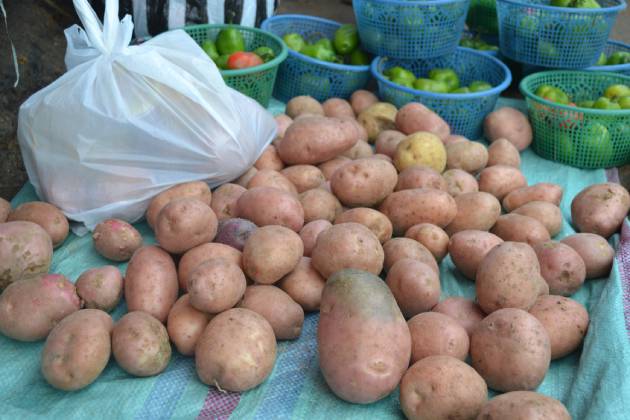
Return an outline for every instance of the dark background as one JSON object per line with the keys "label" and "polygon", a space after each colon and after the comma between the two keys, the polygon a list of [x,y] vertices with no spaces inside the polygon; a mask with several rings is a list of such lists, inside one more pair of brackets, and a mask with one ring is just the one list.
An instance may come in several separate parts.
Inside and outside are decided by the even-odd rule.
{"label": "dark background", "polygon": [[[21,79],[17,88],[13,88],[14,74],[10,47],[3,23],[0,20],[0,198],[11,199],[27,181],[16,139],[17,119],[18,108],[30,95],[53,81],[65,71],[63,60],[66,46],[63,30],[77,21],[71,0],[3,0],[7,11],[9,31],[16,49],[20,66]],[[299,13],[317,15],[343,22],[352,22],[354,18],[351,6],[339,0],[286,0],[280,2],[279,13]],[[630,44],[630,12],[627,8],[618,19],[612,37]],[[627,188],[630,184],[630,166],[626,166],[620,173]]]}

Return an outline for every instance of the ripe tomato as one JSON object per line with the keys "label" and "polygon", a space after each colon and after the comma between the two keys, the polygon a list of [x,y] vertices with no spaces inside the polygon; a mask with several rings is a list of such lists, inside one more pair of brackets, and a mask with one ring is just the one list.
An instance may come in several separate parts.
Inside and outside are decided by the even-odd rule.
{"label": "ripe tomato", "polygon": [[257,66],[263,64],[263,60],[257,55],[251,52],[234,52],[229,58],[227,64],[227,69],[242,69]]}

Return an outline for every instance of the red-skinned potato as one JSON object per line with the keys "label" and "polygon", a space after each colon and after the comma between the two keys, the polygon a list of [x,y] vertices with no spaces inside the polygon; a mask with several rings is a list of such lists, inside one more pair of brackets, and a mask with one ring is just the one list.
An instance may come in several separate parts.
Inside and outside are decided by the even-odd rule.
{"label": "red-skinned potato", "polygon": [[298,194],[317,187],[327,180],[320,169],[312,165],[294,165],[284,169],[280,172],[296,187]]}
{"label": "red-skinned potato", "polygon": [[116,308],[122,296],[123,286],[123,278],[118,268],[114,266],[108,265],[106,266],[90,269],[82,273],[76,281],[76,288],[78,296],[83,300],[85,308],[92,309],[99,309],[106,312],[109,312]]}
{"label": "red-skinned potato", "polygon": [[420,131],[425,131],[433,133],[442,139],[447,138],[450,134],[450,128],[446,122],[438,115],[423,105],[419,103],[412,102],[402,107],[398,112],[396,116],[396,128],[407,135]]}
{"label": "red-skinned potato", "polygon": [[280,171],[284,168],[284,164],[278,155],[277,151],[274,145],[269,145],[258,159],[253,165],[260,171],[265,169],[269,170]]}
{"label": "red-skinned potato", "polygon": [[282,174],[276,170],[266,169],[259,169],[257,173],[251,178],[247,185],[248,189],[259,187],[266,187],[275,188],[297,196],[297,188]]}
{"label": "red-skinned potato", "polygon": [[488,158],[488,152],[484,145],[478,142],[472,141],[466,142],[457,142],[446,145],[447,156],[446,169],[460,169],[473,174],[478,172],[487,166]]}
{"label": "red-skinned potato", "polygon": [[545,226],[551,237],[555,236],[561,231],[563,222],[562,213],[559,207],[551,203],[543,201],[531,201],[512,211],[512,213],[530,217],[536,219]]}
{"label": "red-skinned potato", "polygon": [[549,286],[549,293],[556,295],[569,296],[576,292],[583,285],[586,275],[586,268],[584,262],[578,253],[569,246],[560,242],[552,241],[537,244],[534,248],[541,268],[541,274]]}
{"label": "red-skinned potato", "polygon": [[516,168],[520,168],[521,160],[519,151],[511,142],[504,138],[500,138],[491,143],[488,149],[488,157],[487,166],[503,165],[508,166],[512,166]]}
{"label": "red-skinned potato", "polygon": [[136,311],[143,311],[155,317],[161,322],[165,322],[171,308],[178,296],[178,283],[176,267],[171,256],[162,249],[156,246],[144,246],[136,251],[132,257],[126,271],[124,285],[124,296],[129,312]]}
{"label": "red-skinned potato", "polygon": [[331,178],[331,188],[336,197],[345,205],[351,207],[371,207],[378,204],[384,200],[388,195],[392,193],[398,181],[398,174],[395,167],[392,164],[380,159],[359,159],[344,165],[335,171]]}
{"label": "red-skinned potato", "polygon": [[202,312],[196,309],[190,304],[189,295],[184,293],[176,302],[170,310],[167,320],[167,331],[170,339],[181,354],[185,356],[190,356],[194,355],[196,343],[213,315]]}
{"label": "red-skinned potato", "polygon": [[350,158],[340,155],[319,165],[317,169],[320,169],[324,176],[326,180],[330,180],[335,171],[347,163],[351,162]]}
{"label": "red-skinned potato", "polygon": [[244,271],[248,277],[260,284],[273,284],[292,271],[297,265],[303,255],[303,243],[298,234],[285,227],[272,225],[258,228],[248,239],[243,250],[243,263]]}
{"label": "red-skinned potato", "polygon": [[271,374],[276,358],[276,342],[272,327],[262,316],[250,310],[242,308],[233,308],[216,316],[208,323],[197,344],[195,355],[196,370],[200,380],[205,384],[213,386],[220,390],[236,392],[241,392],[255,387],[261,383]]}
{"label": "red-skinned potato", "polygon": [[355,118],[355,114],[352,107],[349,102],[343,99],[339,98],[330,98],[322,103],[322,107],[324,112],[324,115],[328,117],[345,118]]}
{"label": "red-skinned potato", "polygon": [[375,142],[375,152],[378,154],[382,154],[393,158],[397,148],[398,144],[407,137],[404,133],[396,130],[384,130],[376,137]]}
{"label": "red-skinned potato", "polygon": [[217,234],[214,239],[214,242],[228,245],[242,252],[242,250],[246,241],[249,237],[258,227],[247,219],[233,218],[231,219],[224,219],[219,221],[217,230]]}
{"label": "red-skinned potato", "polygon": [[457,206],[457,213],[455,217],[446,228],[446,232],[451,235],[464,230],[473,230],[488,231],[494,226],[501,214],[501,204],[493,195],[483,192],[472,192],[458,195],[454,198]]}
{"label": "red-skinned potato", "polygon": [[350,149],[349,149],[341,155],[349,158],[353,160],[361,159],[370,158],[374,155],[374,151],[371,145],[366,141],[360,140]]}
{"label": "red-skinned potato", "polygon": [[263,316],[273,328],[274,334],[277,340],[292,340],[300,336],[304,319],[304,311],[301,306],[294,301],[288,294],[281,289],[277,287],[269,285],[253,285],[247,287],[242,299],[237,306],[251,310]]}
{"label": "red-skinned potato", "polygon": [[485,137],[491,142],[503,138],[507,139],[510,142],[520,151],[526,149],[531,143],[533,138],[532,129],[526,115],[516,109],[508,107],[504,107],[494,111],[487,115],[484,121],[484,129]]}
{"label": "red-skinned potato", "polygon": [[347,223],[358,223],[363,225],[370,229],[377,237],[381,243],[383,243],[392,238],[393,227],[389,219],[383,214],[374,209],[357,207],[357,208],[347,210],[337,216],[334,221],[334,224]]}
{"label": "red-skinned potato", "polygon": [[385,255],[384,267],[387,272],[397,261],[406,258],[411,258],[423,262],[433,269],[436,275],[439,275],[439,268],[435,259],[429,250],[420,243],[410,238],[399,237],[397,238],[393,238],[383,244],[383,248]]}
{"label": "red-skinned potato", "polygon": [[238,184],[227,183],[222,185],[214,191],[211,206],[212,209],[215,213],[219,221],[225,219],[234,218],[238,217],[238,210],[237,203],[240,196],[248,189]]}
{"label": "red-skinned potato", "polygon": [[307,223],[317,220],[327,220],[331,222],[342,212],[342,206],[336,196],[326,190],[319,188],[315,188],[299,194],[298,198],[304,210],[304,221]]}
{"label": "red-skinned potato", "polygon": [[502,202],[504,208],[509,212],[524,205],[525,204],[532,201],[544,201],[549,202],[559,207],[563,194],[563,188],[556,184],[546,183],[539,183],[534,185],[518,188],[514,190],[505,196]]}
{"label": "red-skinned potato", "polygon": [[8,216],[11,211],[11,206],[10,202],[0,197],[0,223],[3,223],[7,221]]}
{"label": "red-skinned potato", "polygon": [[472,300],[461,297],[449,297],[433,307],[432,311],[440,313],[449,316],[457,321],[465,329],[469,336],[471,335],[474,330],[485,317],[486,316],[478,305]]}
{"label": "red-skinned potato", "polygon": [[519,188],[527,186],[527,182],[524,176],[520,170],[511,166],[499,165],[495,165],[484,169],[479,175],[479,190],[490,193],[500,200],[501,200],[511,192]]}
{"label": "red-skinned potato", "polygon": [[336,272],[327,282],[322,297],[317,339],[321,371],[331,390],[340,398],[353,403],[367,404],[382,399],[394,391],[408,366],[411,350],[411,341],[409,330],[392,294],[386,284],[376,275],[363,271],[347,269]]}
{"label": "red-skinned potato", "polygon": [[543,380],[550,364],[551,354],[550,339],[543,325],[533,316],[523,310],[514,308],[506,308],[495,312],[487,316],[473,333],[471,337],[470,351],[473,367],[485,380],[489,387],[497,391],[534,390]]}
{"label": "red-skinned potato", "polygon": [[357,223],[343,223],[334,225],[320,234],[312,253],[311,262],[313,266],[325,279],[338,271],[348,268],[367,271],[377,275],[382,271],[384,259],[384,250],[375,234],[366,227]]}
{"label": "red-skinned potato", "polygon": [[479,192],[479,185],[477,179],[470,174],[460,169],[450,169],[444,172],[442,176],[446,183],[446,190],[451,196],[456,197],[462,194],[475,192]]}
{"label": "red-skinned potato", "polygon": [[69,224],[67,219],[60,209],[53,205],[45,202],[34,201],[25,203],[20,205],[11,211],[8,216],[3,218],[3,211],[0,203],[0,224],[4,221],[26,221],[35,223],[42,227],[47,232],[51,238],[54,248],[60,246],[65,240],[69,232]]}
{"label": "red-skinned potato", "polygon": [[302,206],[296,196],[286,192],[272,188],[264,187],[259,187],[248,190],[238,199],[238,211],[240,217],[250,220],[258,226],[277,225],[285,226],[296,232],[300,231],[304,224],[304,211]]}
{"label": "red-skinned potato", "polygon": [[244,274],[238,265],[229,260],[220,258],[213,258],[202,263],[194,269],[188,278],[187,290],[190,297],[190,304],[196,309],[203,312],[211,314],[216,314],[234,307],[242,297],[247,286],[247,282]]}
{"label": "red-skinned potato", "polygon": [[99,223],[93,231],[92,236],[94,247],[99,254],[108,259],[114,261],[126,261],[130,259],[134,252],[142,246],[143,240],[141,235],[131,224],[119,219],[108,219]]}
{"label": "red-skinned potato", "polygon": [[469,139],[463,136],[454,134],[451,134],[442,140],[445,146],[455,143],[459,142],[463,142],[470,141]]}
{"label": "red-skinned potato", "polygon": [[313,268],[309,257],[302,257],[300,261],[293,271],[281,279],[277,284],[284,291],[307,312],[318,311],[320,307],[322,293],[326,282],[324,278]]}
{"label": "red-skinned potato", "polygon": [[490,231],[504,240],[504,241],[523,242],[533,246],[540,243],[545,242],[550,240],[549,232],[543,224],[534,218],[514,213],[510,213],[498,217],[494,226]]}
{"label": "red-skinned potato", "polygon": [[351,105],[354,112],[357,115],[374,104],[378,102],[378,98],[372,92],[365,90],[357,90],[351,95],[350,100]]}
{"label": "red-skinned potato", "polygon": [[483,378],[471,367],[458,359],[447,356],[432,356],[414,363],[405,374],[400,385],[400,404],[405,417],[410,420],[439,419],[482,419],[477,416],[487,399],[488,390]]}
{"label": "red-skinned potato", "polygon": [[286,107],[286,113],[290,118],[295,119],[302,115],[317,115],[324,116],[324,110],[321,104],[311,96],[303,95],[301,96],[297,96],[288,101]]}
{"label": "red-skinned potato", "polygon": [[411,362],[412,364],[421,359],[432,356],[450,356],[458,359],[464,361],[468,355],[469,345],[469,338],[468,334],[461,324],[449,316],[436,312],[425,312],[416,315],[408,321],[409,328],[412,340],[412,347]]}
{"label": "red-skinned potato", "polygon": [[586,279],[608,277],[611,270],[615,254],[615,251],[606,240],[606,239],[598,235],[589,233],[578,233],[564,238],[561,242],[573,248],[580,256],[585,263],[586,273]]}
{"label": "red-skinned potato", "polygon": [[218,221],[215,214],[210,207],[201,201],[193,198],[174,199],[166,205],[160,212],[155,227],[155,237],[160,246],[167,251],[174,254],[181,254],[196,246],[213,240],[217,233]]}
{"label": "red-skinned potato", "polygon": [[242,253],[237,249],[227,245],[219,243],[204,243],[188,251],[180,258],[178,266],[178,277],[179,287],[186,292],[188,279],[193,270],[202,263],[212,258],[223,258],[233,262],[242,268]]}
{"label": "red-skinned potato", "polygon": [[480,263],[491,249],[503,242],[501,238],[491,233],[483,231],[468,230],[459,232],[451,236],[449,243],[448,251],[454,264],[461,273],[470,280],[475,280],[476,274]]}
{"label": "red-skinned potato", "polygon": [[320,233],[331,227],[333,225],[327,220],[315,220],[304,225],[304,226],[299,233],[300,237],[302,240],[304,248],[304,257],[310,257],[313,249],[315,246],[318,237]]}
{"label": "red-skinned potato", "polygon": [[449,237],[445,231],[438,226],[428,223],[422,223],[411,227],[405,232],[405,237],[415,240],[425,246],[432,254],[438,263],[445,257],[448,252]]}
{"label": "red-skinned potato", "polygon": [[510,419],[517,420],[540,419],[567,420],[571,420],[571,416],[565,406],[559,401],[547,396],[531,391],[512,391],[494,397],[483,406],[479,414],[478,419]]}
{"label": "red-skinned potato", "polygon": [[607,239],[620,229],[620,227],[630,210],[630,194],[623,186],[613,183],[605,183],[590,186],[581,191],[573,200],[571,204],[571,214],[573,223],[578,231],[582,233],[595,233]]}
{"label": "red-skinned potato", "polygon": [[276,136],[277,138],[281,138],[285,135],[286,130],[291,124],[293,122],[292,118],[285,114],[279,114],[274,117],[277,127],[277,132]]}
{"label": "red-skinned potato", "polygon": [[424,166],[412,166],[401,171],[398,176],[398,180],[395,189],[397,191],[409,189],[424,188],[439,189],[437,190],[448,191],[448,186],[446,181],[438,172],[431,168]]}
{"label": "red-skinned potato", "polygon": [[202,181],[195,181],[176,185],[164,191],[153,198],[148,207],[146,213],[146,218],[147,222],[151,228],[154,228],[157,222],[158,215],[164,207],[171,201],[178,198],[195,198],[210,206],[212,199],[212,194],[207,184]]}
{"label": "red-skinned potato", "polygon": [[[251,179],[258,171],[259,170],[254,167],[249,168],[247,171],[234,181],[234,183],[243,187],[247,187],[248,184]],[[275,145],[277,146],[280,144],[278,143]]]}
{"label": "red-skinned potato", "polygon": [[386,282],[397,302],[405,318],[410,318],[422,312],[429,311],[439,300],[441,290],[439,277],[433,267],[418,260],[407,258],[403,258],[394,263],[387,273]]}

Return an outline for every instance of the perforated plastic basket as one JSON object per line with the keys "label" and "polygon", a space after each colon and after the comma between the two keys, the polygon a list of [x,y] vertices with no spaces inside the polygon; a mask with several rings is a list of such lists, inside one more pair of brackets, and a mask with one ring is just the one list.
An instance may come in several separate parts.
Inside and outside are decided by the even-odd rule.
{"label": "perforated plastic basket", "polygon": [[[630,76],[630,63],[625,64],[614,65],[598,66],[593,66],[588,68],[588,70],[595,71],[599,71],[612,72],[619,73],[625,75]],[[617,51],[621,51],[630,52],[630,45],[620,42],[612,40],[609,40],[606,45],[604,52],[608,56]]]}
{"label": "perforated plastic basket", "polygon": [[469,9],[466,20],[468,27],[476,32],[494,35],[498,35],[498,22],[496,4],[496,0],[471,0]]}
{"label": "perforated plastic basket", "polygon": [[431,58],[451,54],[457,46],[463,30],[470,0],[353,0],[353,6],[359,33],[365,49],[375,55],[405,59]]}
{"label": "perforated plastic basket", "polygon": [[624,0],[598,0],[602,7],[597,9],[562,8],[549,6],[549,0],[497,0],[501,53],[507,57],[519,62],[548,68],[581,69],[594,65],[606,44],[617,14],[626,7]]}
{"label": "perforated plastic basket", "polygon": [[237,28],[243,36],[245,43],[246,51],[252,51],[261,46],[271,47],[276,56],[273,60],[255,67],[237,70],[220,70],[221,74],[227,85],[259,102],[262,106],[267,107],[271,98],[279,66],[287,57],[288,49],[281,39],[272,34],[256,28],[245,27],[237,25],[217,24],[201,24],[182,28],[200,45],[206,40],[215,40],[221,30],[227,28]]}
{"label": "perforated plastic basket", "polygon": [[[356,90],[361,89],[367,84],[370,74],[369,65],[361,66],[355,66],[333,63],[317,60],[289,49],[287,60],[280,66],[278,79],[274,91],[274,97],[285,102],[296,96],[303,95],[309,95],[320,101],[333,97],[347,98]],[[261,28],[281,37],[288,33],[299,33],[308,41],[316,41],[324,37],[332,39],[336,30],[342,25],[331,20],[302,15],[277,15],[266,20],[262,23]]]}
{"label": "perforated plastic basket", "polygon": [[[493,110],[500,93],[508,87],[511,81],[511,73],[505,64],[493,57],[470,49],[458,48],[454,53],[448,56],[435,59],[423,60],[402,60],[377,57],[372,63],[372,72],[378,83],[380,98],[399,107],[411,102],[420,102],[440,115],[450,126],[453,133],[462,135],[470,139],[479,139],[482,135],[482,127],[485,116]],[[395,66],[401,66],[410,70],[417,76],[425,78],[431,69],[448,67],[453,69],[458,75],[463,86],[475,80],[483,80],[493,85],[492,89],[476,93],[462,94],[435,93],[411,89],[394,83],[386,79],[382,73],[389,68]]]}
{"label": "perforated plastic basket", "polygon": [[533,94],[540,85],[550,85],[563,89],[575,103],[582,100],[593,100],[599,97],[608,86],[614,84],[630,84],[630,77],[615,73],[582,71],[547,71],[529,75],[520,82],[520,89],[525,97],[534,134],[533,150],[544,158],[581,168],[607,168],[630,163],[630,110],[604,110],[579,108],[553,103]]}

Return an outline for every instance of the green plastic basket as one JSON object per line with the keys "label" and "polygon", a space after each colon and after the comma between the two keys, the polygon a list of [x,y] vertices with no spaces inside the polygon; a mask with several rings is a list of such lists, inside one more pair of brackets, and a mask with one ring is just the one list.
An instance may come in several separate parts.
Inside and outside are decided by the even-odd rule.
{"label": "green plastic basket", "polygon": [[590,109],[558,104],[538,97],[534,93],[540,85],[550,85],[562,89],[574,102],[597,99],[608,86],[614,84],[630,84],[630,77],[608,72],[570,71],[548,71],[532,74],[523,79],[520,84],[520,89],[525,97],[534,134],[533,149],[541,157],[580,168],[607,168],[630,163],[630,110],[608,110]]}
{"label": "green plastic basket", "polygon": [[182,28],[200,45],[206,40],[215,40],[221,30],[228,28],[237,28],[241,33],[245,41],[246,51],[252,51],[261,46],[269,46],[277,56],[272,60],[259,66],[236,70],[221,70],[220,72],[227,85],[259,102],[263,107],[267,107],[271,99],[279,65],[285,60],[288,54],[288,50],[284,42],[274,34],[255,28],[225,24],[201,24]]}
{"label": "green plastic basket", "polygon": [[496,0],[471,0],[466,20],[466,23],[469,29],[480,34],[494,35],[498,35],[498,19],[496,5]]}

